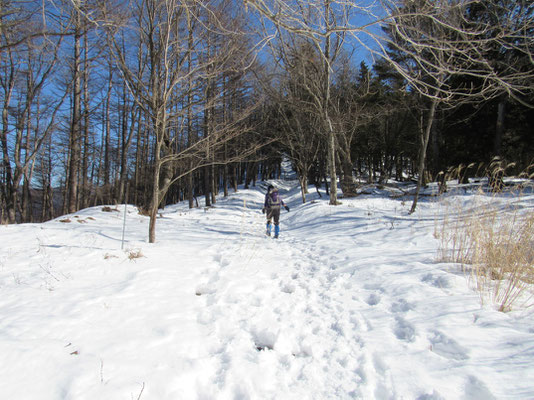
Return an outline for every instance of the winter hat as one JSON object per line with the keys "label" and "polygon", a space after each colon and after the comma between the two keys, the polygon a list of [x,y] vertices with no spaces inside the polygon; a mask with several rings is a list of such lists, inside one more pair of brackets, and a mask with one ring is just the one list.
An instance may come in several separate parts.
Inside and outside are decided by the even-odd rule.
{"label": "winter hat", "polygon": [[273,189],[276,188],[271,184],[269,184],[267,188],[267,192],[269,192]]}

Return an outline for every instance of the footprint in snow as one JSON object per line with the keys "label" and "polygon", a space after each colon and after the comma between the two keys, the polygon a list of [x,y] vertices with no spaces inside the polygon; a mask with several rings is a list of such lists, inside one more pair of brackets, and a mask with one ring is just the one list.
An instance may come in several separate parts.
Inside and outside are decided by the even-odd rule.
{"label": "footprint in snow", "polygon": [[380,293],[384,293],[385,291],[385,289],[379,284],[365,284],[363,289],[376,291]]}
{"label": "footprint in snow", "polygon": [[217,271],[210,277],[209,282],[210,283],[212,284],[218,282],[220,280],[220,276],[219,271]]}
{"label": "footprint in snow", "polygon": [[402,340],[407,342],[411,342],[415,341],[416,331],[413,325],[401,317],[397,317],[394,330],[394,333],[398,340]]}
{"label": "footprint in snow", "polygon": [[253,329],[251,333],[254,344],[257,351],[273,350],[278,336],[275,332],[267,329],[260,330],[258,329]]}
{"label": "footprint in snow", "polygon": [[368,305],[373,306],[374,306],[380,303],[381,298],[378,294],[374,293],[368,297],[366,301]]}
{"label": "footprint in snow", "polygon": [[296,289],[294,284],[288,283],[281,283],[280,286],[281,290],[283,293],[292,294],[295,290]]}
{"label": "footprint in snow", "polygon": [[257,297],[253,297],[251,301],[251,305],[254,307],[262,307],[263,305],[264,298],[260,296],[255,296]]}
{"label": "footprint in snow", "polygon": [[216,292],[216,288],[208,284],[201,284],[199,285],[198,285],[195,291],[195,295],[198,296],[202,296],[208,294],[212,294]]}
{"label": "footprint in snow", "polygon": [[445,400],[439,393],[434,390],[433,393],[429,394],[425,394],[420,396],[415,399],[418,400]]}
{"label": "footprint in snow", "polygon": [[369,327],[367,321],[360,315],[355,311],[351,309],[350,314],[349,321],[352,325],[352,329],[356,332],[356,331],[365,332],[369,330]]}
{"label": "footprint in snow", "polygon": [[229,265],[230,263],[227,259],[223,257],[223,255],[219,253],[220,254],[216,254],[213,258],[215,262],[219,264],[221,268],[223,268]]}
{"label": "footprint in snow", "polygon": [[469,357],[467,354],[469,351],[457,343],[457,342],[438,331],[433,331],[429,337],[429,340],[431,344],[431,350],[435,353],[445,358],[459,361],[468,359]]}
{"label": "footprint in snow", "polygon": [[338,334],[339,336],[344,337],[350,337],[353,331],[352,326],[348,320],[344,320],[343,319],[336,321],[330,325],[330,329]]}
{"label": "footprint in snow", "polygon": [[394,398],[393,393],[390,382],[388,378],[389,372],[389,368],[379,355],[375,353],[373,356],[372,363],[375,372],[374,377],[374,399],[389,399]]}
{"label": "footprint in snow", "polygon": [[488,389],[484,383],[474,376],[468,376],[467,381],[465,387],[465,398],[470,399],[475,399],[494,400],[496,399]]}
{"label": "footprint in snow", "polygon": [[445,276],[439,276],[437,277],[430,273],[428,273],[422,277],[421,281],[435,287],[444,289],[446,288],[450,288],[451,286],[449,279]]}
{"label": "footprint in snow", "polygon": [[414,309],[414,306],[408,302],[404,299],[402,299],[392,305],[390,310],[394,313],[404,313]]}

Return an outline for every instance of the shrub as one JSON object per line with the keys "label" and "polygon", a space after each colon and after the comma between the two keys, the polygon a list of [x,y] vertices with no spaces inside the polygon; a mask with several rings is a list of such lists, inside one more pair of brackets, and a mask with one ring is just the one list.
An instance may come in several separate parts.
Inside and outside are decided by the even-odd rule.
{"label": "shrub", "polygon": [[534,305],[534,211],[520,205],[521,192],[513,188],[506,196],[486,195],[481,191],[469,207],[457,205],[455,207],[447,206],[443,221],[436,231],[436,236],[440,239],[439,258],[444,261],[460,263],[469,279],[480,293],[482,302],[491,301],[501,311],[510,311],[514,305],[527,308]]}

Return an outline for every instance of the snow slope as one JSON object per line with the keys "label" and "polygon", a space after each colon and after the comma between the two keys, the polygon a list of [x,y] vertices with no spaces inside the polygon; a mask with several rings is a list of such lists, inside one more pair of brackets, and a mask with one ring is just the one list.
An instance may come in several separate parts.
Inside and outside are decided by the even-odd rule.
{"label": "snow slope", "polygon": [[[439,203],[421,200],[417,213],[408,215],[409,204],[378,193],[344,201],[341,206],[329,207],[327,198],[310,195],[310,201],[303,205],[295,181],[276,181],[292,212],[283,211],[281,240],[264,237],[263,190],[257,187],[220,198],[215,207],[190,210],[183,204],[165,208],[157,222],[157,244],[147,244],[148,218],[139,215],[133,206],[127,207],[125,251],[121,250],[124,205],[109,213],[96,206],[46,223],[0,227],[0,398],[5,399],[416,399],[534,399],[534,322],[530,313],[520,310],[503,314],[489,307],[482,308],[477,294],[471,291],[457,265],[436,263],[435,218],[441,218]],[[534,207],[533,196],[524,198],[525,207]],[[466,194],[456,201],[471,201]]]}

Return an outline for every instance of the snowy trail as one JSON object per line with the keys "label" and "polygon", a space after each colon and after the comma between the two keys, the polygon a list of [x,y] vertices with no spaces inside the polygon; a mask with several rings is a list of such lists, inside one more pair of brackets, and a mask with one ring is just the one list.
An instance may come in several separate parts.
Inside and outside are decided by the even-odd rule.
{"label": "snowy trail", "polygon": [[213,208],[188,210],[185,204],[165,208],[157,222],[157,244],[146,244],[147,219],[128,207],[126,251],[120,251],[123,212],[104,213],[98,206],[70,216],[71,224],[58,222],[0,227],[0,373],[4,397],[12,399],[110,399],[133,398],[165,400],[186,399],[434,399],[534,399],[532,379],[534,354],[534,324],[520,312],[503,314],[480,306],[478,296],[468,288],[459,266],[435,263],[436,243],[433,234],[437,205],[423,201],[417,213],[409,217],[405,203],[380,196],[344,200],[341,206],[333,207],[313,196],[303,205],[295,182],[277,182],[292,211],[282,213],[280,240],[264,236],[264,217],[260,211],[264,193],[259,189],[244,190],[219,201]]}
{"label": "snowy trail", "polygon": [[[244,383],[243,393],[254,393],[260,398],[268,397],[271,383],[277,381],[276,395],[283,393],[285,398],[308,398],[312,386],[312,398],[400,398],[406,396],[433,398],[434,389],[417,383],[428,362],[425,356],[420,361],[421,365],[414,364],[414,353],[429,353],[432,342],[440,354],[464,360],[463,349],[438,331],[432,333],[420,332],[407,316],[415,306],[406,297],[414,287],[413,281],[402,282],[403,271],[398,269],[405,254],[416,253],[416,242],[395,246],[357,239],[372,230],[388,235],[388,222],[363,223],[364,218],[354,221],[353,243],[323,237],[320,228],[315,234],[301,214],[290,219],[284,212],[287,223],[283,223],[282,238],[277,241],[261,237],[263,221],[252,215],[254,229],[249,238],[238,242],[223,251],[219,258],[221,268],[211,273],[207,304],[211,317],[206,317],[206,322],[216,322],[216,316],[225,312],[235,318],[225,320],[215,333],[216,341],[235,345],[241,335],[241,346],[250,348],[252,343],[259,352],[250,366],[245,359],[234,359],[221,363],[219,379],[234,382],[244,372],[241,368],[257,370],[255,375],[264,379]],[[438,271],[435,275],[426,274],[415,284],[441,293],[448,280]],[[399,374],[399,357],[405,357],[413,369]],[[386,274],[399,275],[401,281],[392,287]],[[475,381],[475,389],[489,395],[483,383]],[[433,335],[425,343],[414,343],[420,335]],[[268,369],[279,372],[266,380],[263,372]],[[250,285],[242,287],[243,275],[250,275]],[[398,224],[404,223],[409,231],[415,222],[398,220]],[[224,347],[223,359],[233,352],[231,347]],[[240,288],[231,287],[240,274]],[[414,266],[407,262],[405,268],[413,272]],[[404,354],[409,347],[414,347],[407,358]],[[268,268],[272,263],[279,268]],[[330,218],[326,209],[325,217]]]}
{"label": "snowy trail", "polygon": [[[362,380],[357,357],[361,344],[356,334],[357,321],[345,307],[343,299],[347,277],[330,273],[332,261],[327,258],[324,251],[315,249],[303,240],[292,238],[288,232],[286,238],[275,241],[269,238],[259,237],[250,249],[243,250],[240,243],[225,250],[218,258],[220,267],[211,272],[197,292],[206,293],[206,310],[200,318],[202,324],[216,323],[212,337],[213,342],[225,343],[217,376],[221,382],[242,380],[245,393],[257,392],[258,398],[270,397],[269,392],[273,390],[271,397],[297,398],[308,397],[310,385],[318,397],[352,398],[362,396],[357,387]],[[252,360],[228,358],[235,346],[257,349]],[[247,382],[241,378],[243,370],[255,369],[258,380]],[[240,252],[245,265],[232,265],[224,260],[235,258]],[[279,268],[264,268],[257,264],[257,259],[263,259],[266,265],[274,262]],[[265,379],[264,373],[269,369],[278,372],[270,379]],[[249,262],[248,251],[255,252],[254,265]],[[217,321],[217,316],[223,313],[233,318]],[[241,281],[237,286],[233,284],[236,275],[240,275]],[[251,281],[248,285],[241,284],[246,275]],[[277,382],[277,386],[273,388],[271,379]],[[339,386],[340,381],[346,382],[343,386]]]}
{"label": "snowy trail", "polygon": [[[461,398],[495,399],[487,384],[495,384],[476,370],[484,363],[469,354],[479,346],[476,323],[480,313],[475,293],[450,290],[465,283],[465,277],[452,269],[428,268],[428,262],[432,262],[435,246],[431,237],[434,226],[433,217],[408,218],[406,210],[399,210],[399,216],[382,216],[380,208],[364,210],[360,205],[361,213],[350,213],[361,218],[342,218],[351,233],[338,241],[331,235],[323,236],[320,223],[315,231],[309,229],[309,221],[297,222],[300,216],[289,220],[283,244],[270,249],[277,259],[290,260],[289,277],[274,275],[270,278],[279,280],[282,293],[290,294],[291,298],[271,299],[270,304],[284,304],[274,309],[275,315],[265,319],[271,322],[271,328],[264,331],[254,328],[256,340],[261,346],[280,352],[287,344],[288,336],[292,355],[305,355],[314,360],[305,366],[299,365],[300,374],[295,381],[307,388],[312,384],[316,398],[416,398],[420,399]],[[460,336],[468,346],[463,346],[447,334],[451,329],[454,333],[463,332]],[[444,326],[440,325],[441,316],[461,313],[461,318],[447,320]],[[453,368],[459,372],[443,380],[443,371]],[[465,301],[473,305],[472,310],[465,311]],[[365,241],[370,231],[375,235],[373,240]],[[512,380],[515,373],[502,371]],[[453,301],[447,299],[462,294]],[[329,209],[324,216],[330,219]],[[383,239],[377,242],[376,233]],[[407,239],[397,243],[399,237]]]}

